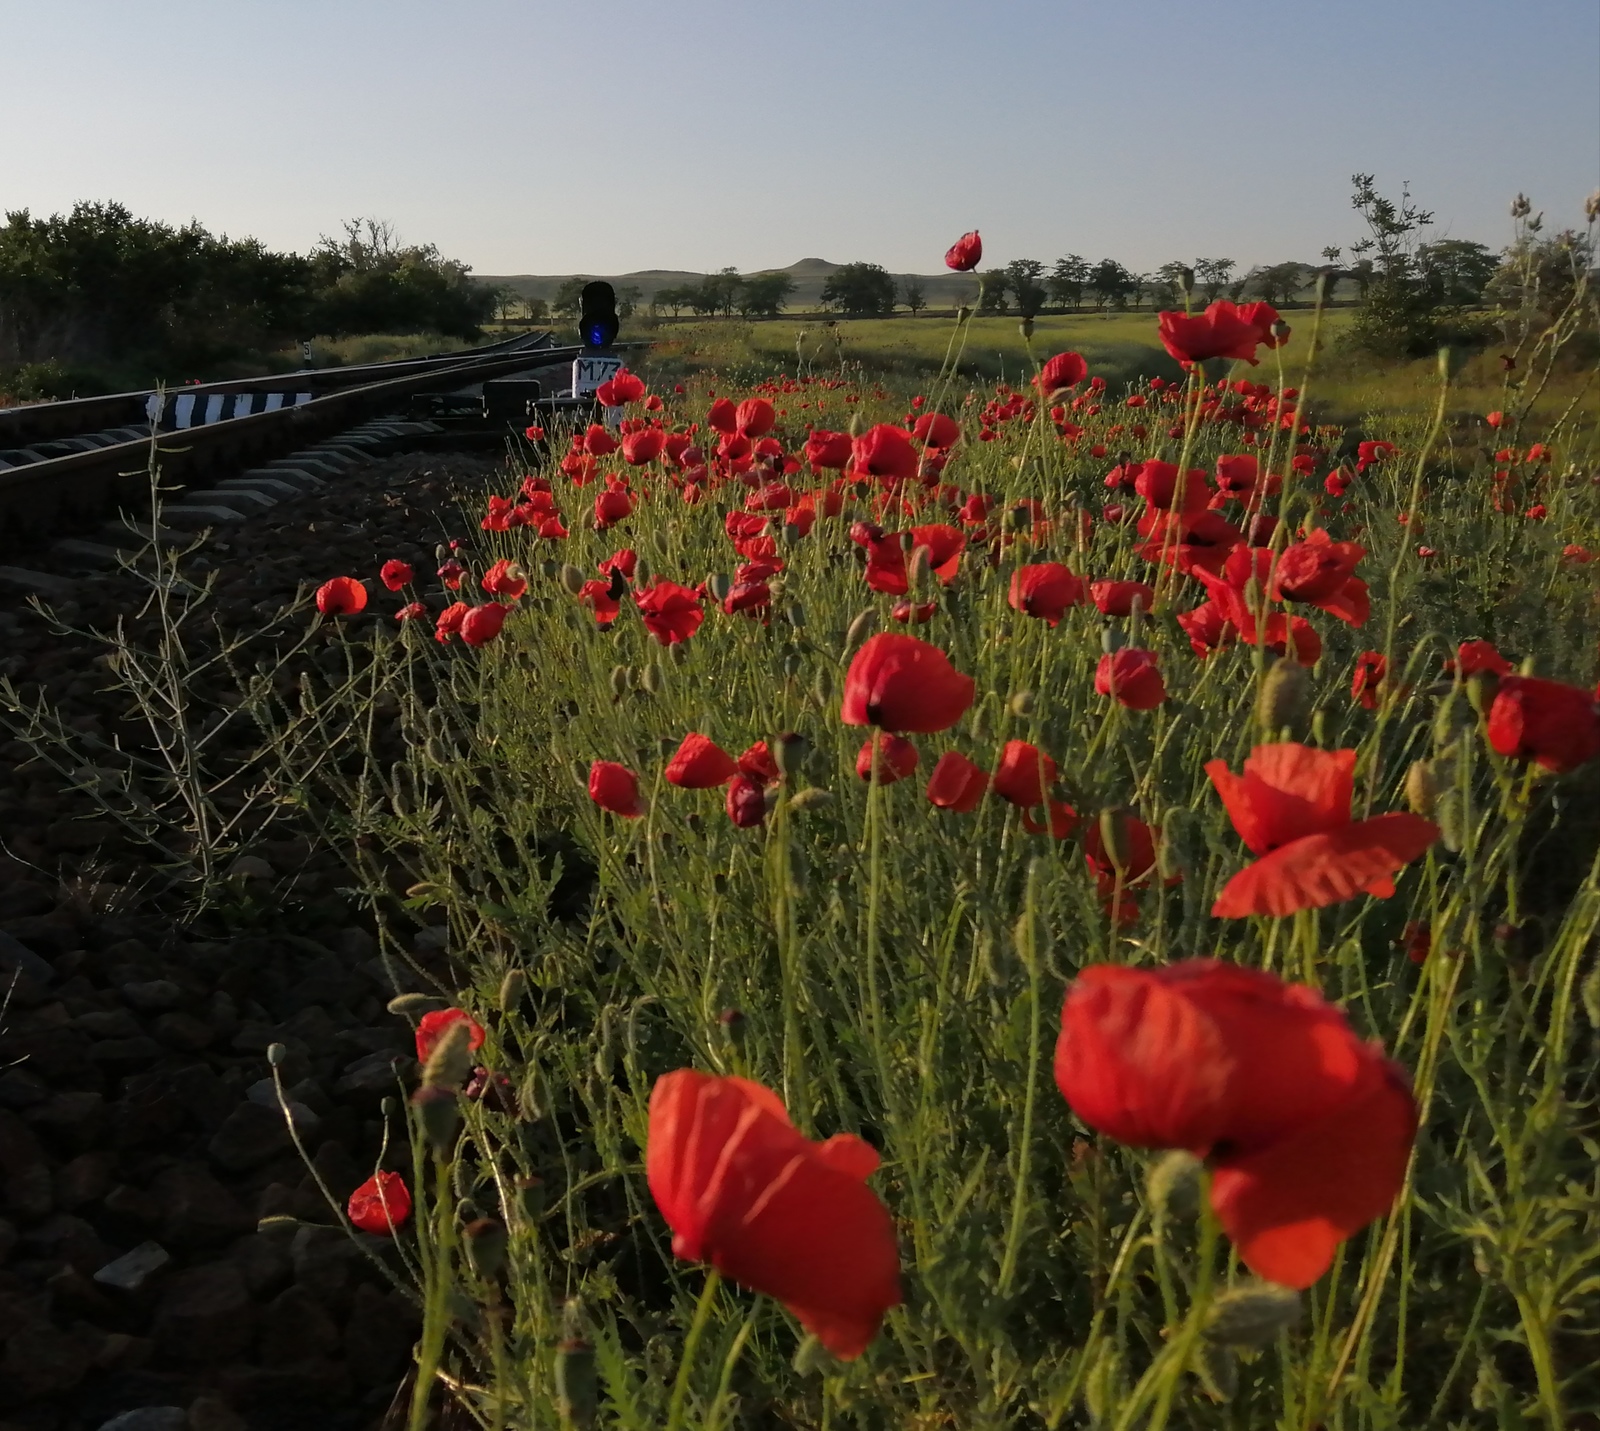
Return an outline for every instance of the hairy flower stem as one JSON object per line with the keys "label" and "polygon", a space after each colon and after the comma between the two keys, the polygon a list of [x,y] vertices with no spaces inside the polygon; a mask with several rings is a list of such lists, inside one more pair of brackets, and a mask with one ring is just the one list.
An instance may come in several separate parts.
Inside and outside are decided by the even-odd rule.
{"label": "hairy flower stem", "polygon": [[1027,882],[1023,920],[1023,937],[1017,942],[1028,973],[1029,1021],[1029,1051],[1016,1182],[1009,1227],[997,1287],[998,1294],[1002,1299],[1009,1295],[1027,1221],[1032,1132],[1039,1072],[1041,1037],[1040,955],[1036,945],[1038,934],[1038,878],[1030,876]]}
{"label": "hairy flower stem", "polygon": [[714,1268],[709,1270],[683,1348],[669,1403],[666,1431],[681,1431],[692,1369],[698,1345],[708,1324],[721,1282],[721,1274]]}

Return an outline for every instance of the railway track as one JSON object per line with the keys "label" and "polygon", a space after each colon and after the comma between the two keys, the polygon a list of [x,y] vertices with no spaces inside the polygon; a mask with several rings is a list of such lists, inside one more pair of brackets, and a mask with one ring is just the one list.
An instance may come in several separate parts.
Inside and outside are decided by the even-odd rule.
{"label": "railway track", "polygon": [[163,392],[134,392],[0,410],[0,563],[19,559],[54,545],[57,555],[84,562],[112,561],[118,548],[149,538],[148,509],[150,465],[158,463],[163,488],[176,494],[163,503],[163,524],[183,531],[247,517],[254,493],[269,500],[299,479],[334,476],[355,457],[375,454],[394,441],[437,429],[403,421],[407,404],[423,394],[443,394],[569,362],[584,350],[553,345],[549,334],[536,334],[458,353],[394,362],[193,385]]}

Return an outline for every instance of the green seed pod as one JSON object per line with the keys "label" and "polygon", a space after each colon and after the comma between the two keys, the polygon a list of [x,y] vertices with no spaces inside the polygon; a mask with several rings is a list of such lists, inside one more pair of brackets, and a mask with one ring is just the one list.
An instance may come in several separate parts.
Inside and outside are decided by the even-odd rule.
{"label": "green seed pod", "polygon": [[1191,1216],[1198,1209],[1201,1169],[1200,1161],[1187,1151],[1175,1150],[1160,1157],[1148,1170],[1145,1187],[1146,1199],[1157,1222],[1162,1222],[1170,1216]]}
{"label": "green seed pod", "polygon": [[876,628],[878,621],[877,612],[871,607],[860,612],[853,620],[847,630],[844,645],[846,654],[860,642],[865,640]]}
{"label": "green seed pod", "polygon": [[609,686],[614,698],[620,698],[631,686],[632,672],[628,666],[620,664],[613,667],[609,677]]}
{"label": "green seed pod", "polygon": [[1026,316],[1019,322],[1018,327],[1019,332],[1024,341],[1030,341],[1034,332],[1034,320],[1032,316]]}
{"label": "green seed pod", "polygon": [[640,684],[643,690],[652,695],[659,695],[665,684],[664,670],[660,663],[653,661],[644,667],[640,675]]}
{"label": "green seed pod", "polygon": [[266,1060],[271,1068],[277,1069],[282,1067],[288,1057],[288,1050],[282,1042],[274,1042],[269,1044],[265,1052]]}
{"label": "green seed pod", "polygon": [[457,1095],[454,1089],[426,1084],[413,1093],[411,1101],[424,1136],[436,1153],[443,1156],[449,1153],[454,1143],[460,1117]]}
{"label": "green seed pod", "polygon": [[508,1236],[505,1226],[493,1218],[480,1217],[464,1226],[463,1237],[469,1264],[478,1277],[486,1281],[494,1280],[504,1268],[508,1247]]}
{"label": "green seed pod", "polygon": [[726,573],[711,573],[706,579],[707,592],[714,602],[720,605],[725,601],[732,588],[732,580]]}
{"label": "green seed pod", "polygon": [[1133,812],[1121,807],[1109,807],[1101,811],[1099,819],[1099,831],[1103,847],[1115,870],[1126,873],[1132,858],[1131,841]]}
{"label": "green seed pod", "polygon": [[1259,1349],[1275,1340],[1279,1333],[1294,1325],[1301,1315],[1301,1300],[1298,1291],[1267,1282],[1253,1282],[1229,1289],[1216,1297],[1208,1311],[1203,1334],[1208,1341],[1227,1346]]}
{"label": "green seed pod", "polygon": [[467,1021],[463,1019],[450,1023],[426,1061],[422,1076],[424,1086],[456,1090],[465,1083],[472,1071],[472,1054],[469,1047],[470,1029]]}
{"label": "green seed pod", "polygon": [[809,787],[796,793],[789,801],[788,810],[798,813],[821,809],[832,803],[833,795],[827,790],[816,787]]}
{"label": "green seed pod", "polygon": [[1284,657],[1276,661],[1263,677],[1256,702],[1256,720],[1268,740],[1276,741],[1285,728],[1296,734],[1303,733],[1309,712],[1312,693],[1309,672],[1292,658]]}
{"label": "green seed pod", "polygon": [[559,569],[559,579],[561,584],[571,595],[576,596],[581,590],[586,580],[585,573],[575,565],[568,563],[563,563]]}
{"label": "green seed pod", "polygon": [[525,972],[520,969],[512,969],[507,972],[501,983],[498,996],[498,1005],[501,1011],[508,1014],[517,1010],[526,996],[528,984]]}
{"label": "green seed pod", "polygon": [[394,1015],[409,1018],[418,1018],[427,1013],[447,1007],[443,1000],[425,993],[407,993],[398,995],[390,1000],[386,1006],[387,1011]]}

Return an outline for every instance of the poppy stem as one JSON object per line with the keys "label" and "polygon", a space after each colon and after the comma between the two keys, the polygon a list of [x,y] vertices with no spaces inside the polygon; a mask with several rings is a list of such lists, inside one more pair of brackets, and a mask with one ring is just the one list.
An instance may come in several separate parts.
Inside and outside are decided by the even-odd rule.
{"label": "poppy stem", "polygon": [[1018,950],[1027,968],[1030,1025],[1028,1062],[1016,1183],[1009,1228],[997,1288],[1000,1298],[1008,1296],[1015,1271],[1027,1218],[1031,1143],[1038,1077],[1041,1035],[1040,960],[1037,946],[1039,931],[1038,899],[1041,862],[1036,860],[1030,869],[1026,887],[1024,912]]}
{"label": "poppy stem", "polygon": [[708,1272],[683,1348],[669,1404],[666,1431],[681,1431],[690,1378],[696,1351],[708,1323],[722,1280],[720,1272],[711,1267]]}

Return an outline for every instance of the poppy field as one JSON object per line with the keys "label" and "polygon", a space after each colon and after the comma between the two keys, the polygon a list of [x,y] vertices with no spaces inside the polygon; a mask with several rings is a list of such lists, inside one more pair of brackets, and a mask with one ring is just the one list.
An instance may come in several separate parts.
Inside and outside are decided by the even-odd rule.
{"label": "poppy field", "polygon": [[350,859],[417,1035],[419,1066],[380,1169],[343,1211],[402,1265],[424,1308],[410,1425],[424,1426],[433,1387],[485,1427],[1233,1428],[1576,1427],[1600,1425],[1600,1044],[1600,714],[1596,708],[1600,455],[1571,412],[1540,401],[1540,350],[1525,353],[1493,411],[1446,421],[1454,362],[1441,354],[1436,412],[1357,432],[1314,423],[1317,336],[1286,366],[1287,323],[1264,303],[1151,318],[1181,377],[1112,385],[1074,352],[1035,351],[1016,382],[971,389],[952,369],[914,388],[856,367],[738,382],[623,372],[598,394],[613,420],[529,434],[496,491],[470,494],[434,570],[323,574],[317,621],[383,605],[389,634],[342,637],[343,674],[301,686],[285,751],[298,803]]}

